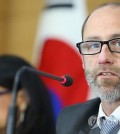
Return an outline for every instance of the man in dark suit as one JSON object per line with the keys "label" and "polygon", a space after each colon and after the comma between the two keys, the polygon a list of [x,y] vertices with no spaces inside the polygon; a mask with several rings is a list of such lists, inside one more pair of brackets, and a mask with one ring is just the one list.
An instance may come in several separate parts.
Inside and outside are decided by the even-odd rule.
{"label": "man in dark suit", "polygon": [[[83,64],[85,71],[87,81],[90,87],[98,97],[85,103],[67,107],[63,109],[58,118],[57,123],[57,134],[100,134],[98,133],[105,134],[120,134],[120,77],[120,2],[116,3],[105,4],[99,7],[90,14],[85,21],[83,25],[82,32],[82,42],[76,44],[79,50],[83,60]],[[110,119],[110,122],[106,121]],[[109,125],[112,124],[112,127]]]}

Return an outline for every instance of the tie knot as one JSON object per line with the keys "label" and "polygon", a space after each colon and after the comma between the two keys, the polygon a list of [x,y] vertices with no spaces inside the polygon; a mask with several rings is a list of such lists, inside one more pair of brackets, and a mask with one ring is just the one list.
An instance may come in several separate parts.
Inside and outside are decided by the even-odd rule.
{"label": "tie knot", "polygon": [[113,125],[118,125],[119,124],[119,120],[113,116],[111,114],[111,116],[107,118],[105,122],[110,124]]}
{"label": "tie knot", "polygon": [[117,132],[118,132],[120,128],[120,124],[118,118],[117,120],[114,116],[110,116],[109,118],[103,120],[103,123],[101,129],[101,134],[117,134]]}

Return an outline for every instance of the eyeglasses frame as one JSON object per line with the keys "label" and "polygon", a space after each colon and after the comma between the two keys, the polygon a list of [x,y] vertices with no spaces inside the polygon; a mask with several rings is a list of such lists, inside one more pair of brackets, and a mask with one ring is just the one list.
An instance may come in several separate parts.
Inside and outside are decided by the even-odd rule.
{"label": "eyeglasses frame", "polygon": [[[110,51],[111,52],[120,53],[120,52],[118,52],[111,50],[109,46],[110,44],[109,43],[114,40],[120,39],[120,38],[116,38],[106,41],[96,41],[94,40],[84,41],[77,43],[76,42],[76,46],[79,50],[80,54],[85,55],[93,55],[97,54],[101,52],[102,48],[103,45],[107,45]],[[80,46],[82,43],[86,43],[87,42],[97,42],[101,43],[101,47],[99,52],[91,54],[83,54],[80,48]]]}

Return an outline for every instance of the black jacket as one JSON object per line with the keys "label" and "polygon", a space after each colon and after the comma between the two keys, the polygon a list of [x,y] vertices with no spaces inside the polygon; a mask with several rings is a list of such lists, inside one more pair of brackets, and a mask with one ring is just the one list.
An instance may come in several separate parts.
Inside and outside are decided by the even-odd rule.
{"label": "black jacket", "polygon": [[68,108],[63,109],[58,118],[57,123],[57,134],[99,134],[100,132],[100,130],[96,123],[97,119],[98,110],[99,108],[100,100],[101,99],[97,98],[92,100],[85,102],[87,103],[79,104],[75,105],[67,107]]}

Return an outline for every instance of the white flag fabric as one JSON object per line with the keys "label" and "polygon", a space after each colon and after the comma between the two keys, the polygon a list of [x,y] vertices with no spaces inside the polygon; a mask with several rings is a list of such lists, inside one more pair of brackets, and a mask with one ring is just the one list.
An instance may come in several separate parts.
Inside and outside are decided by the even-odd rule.
{"label": "white flag fabric", "polygon": [[36,38],[35,43],[35,47],[33,56],[33,60],[35,60],[37,64],[38,69],[58,76],[65,75],[63,74],[68,74],[72,76],[73,80],[74,81],[72,86],[70,87],[65,87],[61,85],[60,84],[60,83],[54,80],[46,78],[43,78],[44,81],[52,95],[55,108],[57,112],[63,107],[66,106],[77,103],[82,102],[88,99],[89,95],[89,88],[87,84],[82,66],[82,63],[80,55],[76,47],[76,43],[81,41],[81,30],[83,22],[85,19],[87,15],[86,6],[86,1],[84,0],[47,0],[46,2],[46,6],[43,11],[42,16],[40,19]]}

